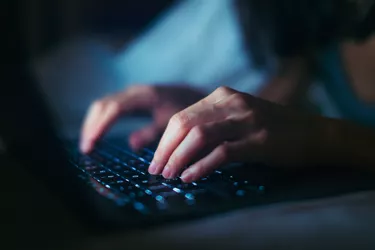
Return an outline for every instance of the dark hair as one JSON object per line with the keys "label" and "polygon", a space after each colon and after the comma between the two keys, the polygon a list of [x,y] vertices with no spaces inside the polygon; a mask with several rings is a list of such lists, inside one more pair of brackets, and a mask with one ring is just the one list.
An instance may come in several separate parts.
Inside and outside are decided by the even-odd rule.
{"label": "dark hair", "polygon": [[245,40],[257,66],[269,66],[271,57],[276,56],[276,58],[285,58],[301,55],[305,55],[339,40],[348,38],[363,39],[369,36],[374,29],[375,25],[375,7],[372,0],[368,0],[367,4],[370,9],[365,16],[361,16],[361,12],[357,2],[352,0],[237,0],[237,6],[241,23],[243,27]]}

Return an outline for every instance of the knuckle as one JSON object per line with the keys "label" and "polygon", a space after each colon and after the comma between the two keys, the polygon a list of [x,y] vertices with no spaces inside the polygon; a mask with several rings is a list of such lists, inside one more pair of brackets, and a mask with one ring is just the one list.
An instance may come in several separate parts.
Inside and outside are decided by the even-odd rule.
{"label": "knuckle", "polygon": [[230,157],[230,150],[227,144],[225,143],[221,145],[220,145],[217,150],[218,150],[218,154],[219,154],[221,159],[223,160],[221,161],[227,161]]}
{"label": "knuckle", "polygon": [[220,86],[222,87],[218,87],[214,92],[216,94],[224,96],[230,95],[235,93],[235,91],[234,90],[230,88],[225,86]]}
{"label": "knuckle", "polygon": [[151,85],[139,84],[135,84],[131,86],[127,89],[127,92],[132,93],[139,93],[137,92],[146,93],[150,93],[155,91],[156,87]]}
{"label": "knuckle", "polygon": [[248,110],[243,116],[241,120],[241,122],[244,122],[246,124],[253,124],[255,119],[254,118],[254,114],[253,110]]}
{"label": "knuckle", "polygon": [[117,101],[113,100],[109,100],[111,101],[108,101],[106,105],[109,112],[110,111],[112,113],[119,113],[121,110],[121,104]]}
{"label": "knuckle", "polygon": [[116,100],[114,100],[109,98],[107,99],[103,99],[95,101],[93,103],[90,108],[93,111],[98,112],[100,113],[106,111],[104,112],[119,113],[121,110],[121,103],[120,103]]}
{"label": "knuckle", "polygon": [[105,107],[105,101],[101,100],[97,100],[93,102],[90,108],[91,110],[100,111],[104,109]]}
{"label": "knuckle", "polygon": [[188,115],[184,112],[180,112],[172,116],[172,118],[170,120],[170,124],[179,128],[187,128],[190,120]]}
{"label": "knuckle", "polygon": [[206,98],[202,99],[197,102],[203,107],[206,107],[212,105]]}
{"label": "knuckle", "polygon": [[136,84],[134,84],[130,86],[125,90],[128,92],[132,92],[136,91],[141,88],[145,86],[137,84]]}
{"label": "knuckle", "polygon": [[237,93],[233,95],[233,99],[231,100],[231,104],[238,108],[243,109],[248,109],[249,107],[246,96],[244,94],[240,93]]}
{"label": "knuckle", "polygon": [[207,140],[207,134],[203,126],[195,126],[191,131],[193,137],[196,142],[200,144],[204,144]]}

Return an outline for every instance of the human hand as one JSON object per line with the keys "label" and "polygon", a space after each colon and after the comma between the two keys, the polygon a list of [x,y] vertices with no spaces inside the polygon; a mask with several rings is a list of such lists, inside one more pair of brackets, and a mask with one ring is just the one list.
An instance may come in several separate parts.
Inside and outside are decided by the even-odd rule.
{"label": "human hand", "polygon": [[93,148],[95,143],[119,117],[137,111],[149,111],[152,115],[154,120],[152,124],[140,130],[133,133],[130,137],[130,146],[135,150],[147,145],[148,143],[152,143],[163,131],[172,115],[194,103],[204,97],[205,95],[197,90],[187,86],[167,86],[135,85],[124,91],[104,98],[96,101],[90,107],[81,132],[81,143],[80,148],[83,153],[89,153]]}
{"label": "human hand", "polygon": [[[209,174],[213,170],[229,162],[262,162],[274,165],[288,165],[295,166],[309,160],[309,152],[315,149],[314,137],[316,133],[315,118],[296,114],[284,107],[222,86],[210,95],[172,117],[160,142],[148,171],[152,174],[162,174],[166,178],[175,178],[182,172],[181,179],[186,182],[194,181]],[[192,159],[197,160],[185,170]]]}

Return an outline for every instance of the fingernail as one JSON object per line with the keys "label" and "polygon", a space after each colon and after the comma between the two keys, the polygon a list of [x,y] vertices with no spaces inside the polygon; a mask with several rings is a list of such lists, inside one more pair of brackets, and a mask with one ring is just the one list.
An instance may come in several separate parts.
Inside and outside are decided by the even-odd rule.
{"label": "fingernail", "polygon": [[153,161],[152,161],[149,167],[148,172],[151,174],[156,174],[156,172],[158,168],[158,164]]}
{"label": "fingernail", "polygon": [[193,172],[191,170],[187,170],[183,172],[181,176],[181,179],[185,182],[189,182],[193,181]]}
{"label": "fingernail", "polygon": [[164,169],[162,174],[164,178],[168,179],[172,177],[172,174],[171,169],[169,165],[167,165]]}
{"label": "fingernail", "polygon": [[83,153],[87,153],[88,152],[90,147],[89,143],[85,140],[82,140],[80,144],[80,149]]}

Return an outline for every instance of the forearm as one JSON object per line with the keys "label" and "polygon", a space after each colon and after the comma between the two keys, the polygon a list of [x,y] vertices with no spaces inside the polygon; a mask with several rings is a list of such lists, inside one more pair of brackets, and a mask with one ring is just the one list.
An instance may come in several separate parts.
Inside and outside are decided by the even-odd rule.
{"label": "forearm", "polygon": [[333,166],[342,166],[360,168],[368,170],[375,171],[375,130],[370,128],[360,126],[349,122],[332,119],[325,119],[324,125],[322,128],[322,132],[320,137],[322,142],[320,148],[325,151],[321,155],[322,160]]}
{"label": "forearm", "polygon": [[258,94],[258,97],[272,102],[277,103],[284,105],[291,105],[295,104],[298,97],[298,93],[297,88],[300,82],[300,79],[290,78],[285,78],[277,76],[274,76],[264,83],[264,86]]}
{"label": "forearm", "polygon": [[310,81],[311,72],[310,61],[305,58],[300,58],[286,59],[282,60],[279,68],[274,73],[264,84],[264,86],[259,93],[258,96],[263,99],[273,102],[285,105],[294,106],[303,98]]}

